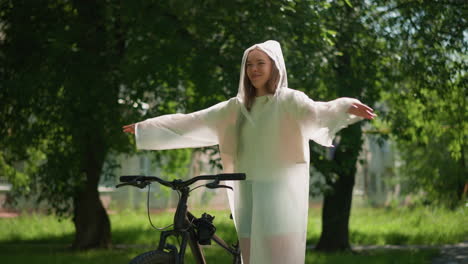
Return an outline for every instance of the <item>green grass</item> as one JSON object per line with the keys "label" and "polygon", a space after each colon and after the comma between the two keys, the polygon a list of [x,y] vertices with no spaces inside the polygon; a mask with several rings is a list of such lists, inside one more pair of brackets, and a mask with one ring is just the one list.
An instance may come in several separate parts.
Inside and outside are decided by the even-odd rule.
{"label": "green grass", "polygon": [[[31,263],[32,258],[34,263],[125,263],[136,255],[151,249],[157,242],[159,233],[150,227],[145,212],[124,211],[111,216],[113,243],[119,246],[110,250],[96,250],[84,252],[73,252],[68,249],[73,237],[74,228],[70,220],[64,220],[60,222],[53,216],[35,215],[23,215],[16,218],[0,219],[0,258],[2,263]],[[421,244],[427,245],[450,244],[465,241],[468,237],[468,211],[465,207],[454,211],[442,209],[419,208],[415,209],[362,209],[353,209],[350,226],[350,240],[353,245],[375,245],[396,244],[400,245]],[[307,263],[426,263],[437,254],[437,250],[379,250],[365,251],[358,254],[347,253],[333,254],[321,254],[309,250],[307,254]],[[235,232],[227,211],[213,211],[209,213],[216,216],[215,222],[218,229],[216,233],[231,243],[235,241]],[[320,211],[312,208],[309,214],[308,244],[316,244],[320,231]],[[206,249],[207,259],[213,263],[229,263],[229,256],[217,247],[210,247]],[[171,222],[172,214],[168,212],[152,215],[153,223],[157,226],[164,226]],[[188,263],[193,263],[189,258]],[[193,212],[197,215],[201,212]]]}
{"label": "green grass", "polygon": [[409,245],[420,244],[429,245],[452,244],[468,240],[468,208],[460,208],[454,211],[438,208],[402,208],[400,209],[358,209],[353,211],[350,224],[350,235],[352,244],[367,245],[383,245],[387,244],[400,245]]}

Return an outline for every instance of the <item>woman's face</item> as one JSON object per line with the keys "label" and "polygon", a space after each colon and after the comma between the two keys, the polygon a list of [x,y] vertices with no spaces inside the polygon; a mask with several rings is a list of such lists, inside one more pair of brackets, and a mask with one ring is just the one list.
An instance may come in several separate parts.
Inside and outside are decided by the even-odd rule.
{"label": "woman's face", "polygon": [[247,58],[246,67],[246,72],[249,79],[255,88],[258,89],[257,94],[263,94],[267,91],[265,86],[269,79],[271,74],[272,63],[268,55],[262,51],[258,49],[253,49],[255,50],[250,51]]}

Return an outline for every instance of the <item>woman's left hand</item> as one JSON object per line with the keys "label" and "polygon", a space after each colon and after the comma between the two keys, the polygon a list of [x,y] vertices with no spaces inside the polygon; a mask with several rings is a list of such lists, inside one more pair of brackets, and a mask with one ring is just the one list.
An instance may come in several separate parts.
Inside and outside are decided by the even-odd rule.
{"label": "woman's left hand", "polygon": [[366,105],[361,103],[353,103],[347,112],[354,115],[367,119],[372,119],[378,115],[374,114],[373,109]]}

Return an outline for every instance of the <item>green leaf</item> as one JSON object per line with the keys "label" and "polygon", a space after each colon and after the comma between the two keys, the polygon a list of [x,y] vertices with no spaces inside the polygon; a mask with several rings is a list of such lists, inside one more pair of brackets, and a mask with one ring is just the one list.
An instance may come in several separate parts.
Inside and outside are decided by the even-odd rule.
{"label": "green leaf", "polygon": [[351,0],[344,0],[345,2],[349,7],[353,8],[353,6],[350,1]]}

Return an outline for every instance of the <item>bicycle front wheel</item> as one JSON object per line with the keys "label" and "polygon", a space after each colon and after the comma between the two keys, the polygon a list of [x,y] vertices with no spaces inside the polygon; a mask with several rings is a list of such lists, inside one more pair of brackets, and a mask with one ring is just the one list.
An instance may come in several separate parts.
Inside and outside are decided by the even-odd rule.
{"label": "bicycle front wheel", "polygon": [[153,251],[146,252],[140,255],[139,255],[132,260],[131,260],[130,264],[174,264],[175,262],[175,257],[173,253],[172,252],[170,253],[157,250],[153,250]]}

